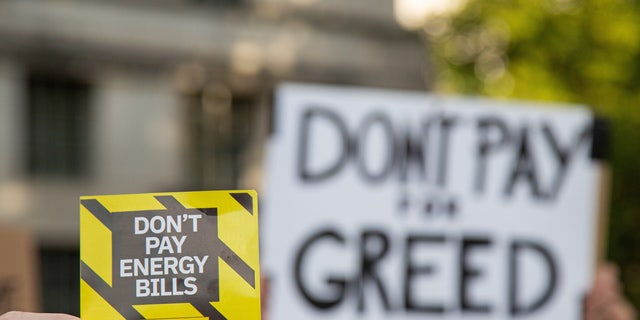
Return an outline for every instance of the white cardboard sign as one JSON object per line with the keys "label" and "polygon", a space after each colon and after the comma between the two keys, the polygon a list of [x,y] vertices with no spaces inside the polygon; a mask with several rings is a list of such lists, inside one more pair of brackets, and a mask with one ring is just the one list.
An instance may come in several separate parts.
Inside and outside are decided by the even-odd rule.
{"label": "white cardboard sign", "polygon": [[279,87],[276,97],[274,135],[269,147],[263,232],[265,267],[272,280],[269,317],[276,320],[297,319],[580,319],[583,296],[589,287],[593,265],[598,184],[598,171],[591,155],[593,114],[581,106],[550,106],[531,103],[445,97],[421,93],[292,84]]}

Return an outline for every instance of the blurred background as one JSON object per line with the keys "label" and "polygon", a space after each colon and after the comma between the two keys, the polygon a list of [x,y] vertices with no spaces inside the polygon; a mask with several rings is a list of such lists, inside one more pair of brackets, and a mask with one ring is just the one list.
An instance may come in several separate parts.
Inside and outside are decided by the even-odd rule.
{"label": "blurred background", "polygon": [[[18,252],[18,242],[35,248],[33,277],[41,311],[79,314],[78,196],[82,195],[211,189],[261,188],[264,146],[269,136],[273,88],[284,81],[310,82],[438,92],[449,94],[584,103],[611,121],[610,161],[613,173],[607,258],[619,265],[628,297],[640,307],[640,169],[640,46],[640,1],[625,0],[135,0],[0,0],[0,226],[0,245]],[[16,305],[10,294],[16,291],[16,279],[0,272],[0,313]],[[0,270],[10,263],[8,253],[0,258]]]}

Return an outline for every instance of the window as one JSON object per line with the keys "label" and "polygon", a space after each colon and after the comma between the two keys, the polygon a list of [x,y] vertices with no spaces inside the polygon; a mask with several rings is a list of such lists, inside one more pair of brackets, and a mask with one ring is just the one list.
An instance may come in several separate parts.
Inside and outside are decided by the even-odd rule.
{"label": "window", "polygon": [[227,88],[219,86],[187,97],[189,148],[188,160],[191,185],[195,188],[236,188],[243,171],[250,139],[254,132],[253,128],[255,127],[253,113],[255,113],[256,103],[255,97],[233,95]]}
{"label": "window", "polygon": [[34,176],[57,177],[79,177],[86,174],[89,142],[88,135],[88,112],[89,87],[87,83],[69,77],[47,74],[32,73],[28,76],[27,83],[26,134],[27,140],[27,159],[26,163],[28,173]]}
{"label": "window", "polygon": [[41,273],[42,299],[42,311],[50,313],[66,313],[74,315],[79,315],[79,302],[80,298],[79,289],[80,285],[79,250],[44,249],[40,251]]}

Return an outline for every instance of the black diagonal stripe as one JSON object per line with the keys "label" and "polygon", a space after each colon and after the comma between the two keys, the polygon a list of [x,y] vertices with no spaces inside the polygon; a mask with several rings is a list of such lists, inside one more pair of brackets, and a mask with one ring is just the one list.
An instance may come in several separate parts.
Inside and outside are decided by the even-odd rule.
{"label": "black diagonal stripe", "polygon": [[255,271],[235,253],[222,241],[218,240],[221,247],[220,256],[229,266],[249,284],[255,289]]}
{"label": "black diagonal stripe", "polygon": [[177,213],[186,213],[187,209],[177,200],[172,196],[155,196],[156,199],[169,211],[171,211]]}
{"label": "black diagonal stripe", "polygon": [[206,215],[207,216],[217,216],[218,210],[217,208],[200,208],[202,209],[197,209]]}
{"label": "black diagonal stripe", "polygon": [[81,204],[88,210],[103,224],[108,228],[111,229],[111,225],[112,217],[111,213],[98,201],[95,199],[89,199],[85,200],[81,200]]}
{"label": "black diagonal stripe", "polygon": [[[208,216],[213,216],[217,215],[217,208],[206,208],[192,209],[188,209],[172,196],[154,196],[169,212],[177,214],[194,213],[194,211],[198,211]],[[165,213],[164,211],[160,213]]]}
{"label": "black diagonal stripe", "polygon": [[227,318],[218,311],[209,301],[203,300],[192,301],[191,303],[202,315],[209,318],[209,320],[227,320]]}
{"label": "black diagonal stripe", "polygon": [[83,261],[81,261],[81,278],[108,303],[120,314],[127,319],[143,319],[142,315],[129,304],[126,302],[122,303],[118,303],[118,298],[111,287]]}
{"label": "black diagonal stripe", "polygon": [[240,204],[251,214],[253,215],[254,214],[253,201],[253,197],[248,193],[230,193],[231,196]]}

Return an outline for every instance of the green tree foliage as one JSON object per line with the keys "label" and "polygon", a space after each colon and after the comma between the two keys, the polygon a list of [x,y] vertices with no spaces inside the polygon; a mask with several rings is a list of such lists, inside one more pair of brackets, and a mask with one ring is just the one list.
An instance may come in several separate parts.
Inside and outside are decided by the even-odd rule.
{"label": "green tree foliage", "polygon": [[640,306],[640,1],[625,0],[469,0],[465,8],[452,17],[435,17],[426,22],[423,32],[429,41],[435,76],[434,89],[438,92],[533,100],[581,103],[591,106],[597,113],[609,119],[612,126],[611,152],[610,158],[613,175],[611,198],[608,258],[621,266],[621,274],[627,293],[636,306]]}

